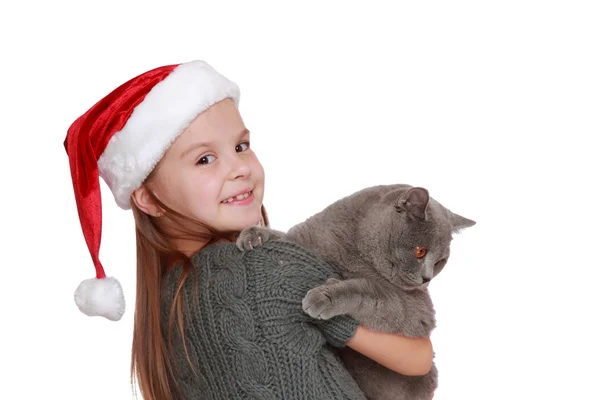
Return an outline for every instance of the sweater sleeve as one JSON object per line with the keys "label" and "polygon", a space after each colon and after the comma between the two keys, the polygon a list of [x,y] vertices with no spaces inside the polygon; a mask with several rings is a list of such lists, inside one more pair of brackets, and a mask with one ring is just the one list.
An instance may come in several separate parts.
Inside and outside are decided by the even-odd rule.
{"label": "sweater sleeve", "polygon": [[[340,316],[327,320],[313,319],[301,309],[302,300],[309,291],[323,284],[330,278],[340,278],[332,266],[323,259],[308,249],[294,243],[286,241],[268,241],[261,246],[251,251],[245,253],[245,262],[251,269],[257,267],[264,271],[268,278],[257,278],[257,282],[276,282],[265,286],[265,283],[260,283],[263,305],[267,297],[284,309],[293,304],[289,318],[297,318],[297,311],[301,314],[302,321],[310,324],[320,330],[328,344],[335,347],[344,347],[353,336],[358,326],[358,322],[349,316]],[[266,286],[269,286],[268,293],[264,292]]]}
{"label": "sweater sleeve", "polygon": [[342,315],[326,320],[321,320],[316,323],[322,331],[328,343],[335,347],[341,348],[346,346],[347,342],[353,337],[359,324],[358,321],[351,317],[346,315]]}
{"label": "sweater sleeve", "polygon": [[[323,333],[325,338],[330,345],[340,348],[345,347],[347,343],[354,335],[359,324],[357,320],[347,315],[340,315],[327,320],[312,320],[319,328]],[[340,279],[339,275],[335,270],[333,266],[317,255],[305,249],[308,262],[310,260],[310,266],[315,269],[316,274],[310,274],[311,278],[309,284],[309,289],[317,287],[325,283],[327,279],[332,278]]]}

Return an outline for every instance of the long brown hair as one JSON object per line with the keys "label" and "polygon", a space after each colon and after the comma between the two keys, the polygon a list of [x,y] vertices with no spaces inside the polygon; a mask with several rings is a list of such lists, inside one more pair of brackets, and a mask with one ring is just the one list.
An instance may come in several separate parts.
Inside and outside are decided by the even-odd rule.
{"label": "long brown hair", "polygon": [[[164,212],[164,218],[173,220],[172,226],[178,226],[178,233],[165,229],[159,219],[152,217],[140,210],[132,199],[131,204],[135,221],[137,256],[137,276],[131,368],[131,376],[133,388],[137,384],[144,399],[149,400],[174,400],[178,389],[175,383],[175,369],[171,359],[168,343],[173,323],[177,320],[177,328],[185,346],[184,327],[181,303],[181,290],[192,266],[189,257],[175,248],[172,239],[192,239],[210,245],[222,239],[235,240],[235,234],[224,235],[171,209],[154,196],[151,190],[146,186],[149,195]],[[168,332],[166,338],[161,328],[161,305],[160,296],[163,275],[172,267],[179,264],[184,264],[181,277],[169,315]],[[264,206],[261,208],[264,226],[269,226],[267,214]]]}

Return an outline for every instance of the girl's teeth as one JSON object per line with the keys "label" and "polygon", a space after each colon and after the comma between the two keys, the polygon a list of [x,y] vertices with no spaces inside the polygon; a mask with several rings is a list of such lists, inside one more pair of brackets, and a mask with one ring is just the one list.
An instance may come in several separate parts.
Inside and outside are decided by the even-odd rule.
{"label": "girl's teeth", "polygon": [[239,195],[234,198],[234,197],[229,198],[222,202],[224,203],[228,203],[234,201],[234,199],[238,200],[242,200],[250,196],[250,192],[247,193]]}

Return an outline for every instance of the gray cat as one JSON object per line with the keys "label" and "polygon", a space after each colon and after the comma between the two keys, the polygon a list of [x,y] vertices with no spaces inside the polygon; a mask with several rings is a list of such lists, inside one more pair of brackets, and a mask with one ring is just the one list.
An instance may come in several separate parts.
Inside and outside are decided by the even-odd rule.
{"label": "gray cat", "polygon": [[[302,245],[320,256],[335,267],[343,280],[330,279],[323,285],[309,291],[303,301],[303,310],[314,318],[327,319],[343,314],[348,314],[370,329],[395,333],[411,337],[428,337],[435,327],[435,312],[427,288],[429,283],[445,266],[449,258],[452,235],[462,229],[472,226],[475,222],[453,213],[429,196],[427,189],[403,185],[385,185],[364,189],[338,201],[284,233],[261,227],[252,227],[244,230],[236,241],[241,250],[248,250],[268,240],[284,239]],[[430,400],[437,386],[437,371],[435,364],[425,376],[406,376],[398,374],[347,347],[339,354],[367,397],[374,400]]]}

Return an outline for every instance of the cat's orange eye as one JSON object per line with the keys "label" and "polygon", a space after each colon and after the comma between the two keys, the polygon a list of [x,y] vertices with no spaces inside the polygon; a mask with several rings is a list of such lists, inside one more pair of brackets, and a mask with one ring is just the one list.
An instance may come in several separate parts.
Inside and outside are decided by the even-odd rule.
{"label": "cat's orange eye", "polygon": [[427,251],[427,249],[423,247],[419,246],[417,246],[416,249],[416,257],[418,258],[422,258],[426,255]]}

